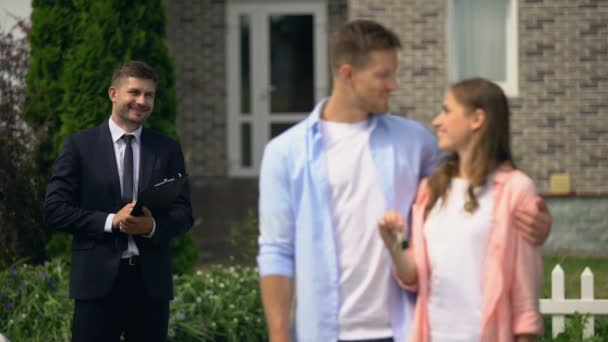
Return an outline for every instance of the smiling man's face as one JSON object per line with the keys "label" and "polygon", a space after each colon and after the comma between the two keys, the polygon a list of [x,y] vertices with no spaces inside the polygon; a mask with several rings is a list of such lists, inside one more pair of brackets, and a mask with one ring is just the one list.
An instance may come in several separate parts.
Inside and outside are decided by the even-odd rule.
{"label": "smiling man's face", "polygon": [[112,117],[119,126],[127,131],[135,130],[142,125],[145,120],[150,114],[154,107],[154,102],[156,87],[154,80],[131,77],[128,77],[121,80],[109,88],[109,96],[112,102]]}

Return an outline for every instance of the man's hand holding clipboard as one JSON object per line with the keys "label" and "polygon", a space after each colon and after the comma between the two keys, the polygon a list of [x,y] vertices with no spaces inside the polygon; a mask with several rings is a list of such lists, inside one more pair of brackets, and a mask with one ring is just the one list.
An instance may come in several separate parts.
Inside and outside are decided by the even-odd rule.
{"label": "man's hand holding clipboard", "polygon": [[136,216],[141,216],[143,212],[142,210],[144,206],[153,211],[156,209],[166,209],[170,207],[180,193],[182,188],[188,177],[179,173],[176,177],[164,180],[161,182],[146,188],[138,194],[137,201],[131,212],[131,215]]}

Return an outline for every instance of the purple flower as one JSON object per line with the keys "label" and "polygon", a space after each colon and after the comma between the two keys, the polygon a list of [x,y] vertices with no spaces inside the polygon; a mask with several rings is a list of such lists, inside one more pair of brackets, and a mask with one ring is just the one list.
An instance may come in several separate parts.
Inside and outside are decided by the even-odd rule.
{"label": "purple flower", "polygon": [[5,308],[10,310],[11,309],[13,308],[13,303],[9,302],[5,304]]}
{"label": "purple flower", "polygon": [[54,279],[50,279],[48,283],[51,290],[51,291],[55,291],[56,289],[57,281]]}

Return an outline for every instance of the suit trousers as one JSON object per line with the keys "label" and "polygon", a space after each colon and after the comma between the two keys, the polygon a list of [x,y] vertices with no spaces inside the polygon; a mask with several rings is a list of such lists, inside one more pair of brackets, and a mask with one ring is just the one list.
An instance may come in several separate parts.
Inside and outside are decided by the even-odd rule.
{"label": "suit trousers", "polygon": [[108,295],[102,298],[87,300],[75,299],[72,327],[72,342],[89,342],[93,341],[106,342],[119,342],[122,335],[127,342],[134,341],[166,341],[167,337],[169,314],[169,301],[152,298],[146,292],[139,264],[132,265],[129,259],[122,259],[117,277],[113,286]]}

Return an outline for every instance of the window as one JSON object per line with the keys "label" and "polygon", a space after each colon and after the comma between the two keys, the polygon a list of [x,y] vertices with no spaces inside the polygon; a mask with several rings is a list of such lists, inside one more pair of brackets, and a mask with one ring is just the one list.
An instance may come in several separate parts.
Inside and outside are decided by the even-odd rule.
{"label": "window", "polygon": [[450,83],[472,77],[481,77],[489,79],[500,85],[508,97],[515,97],[518,93],[518,69],[517,0],[448,0],[448,12],[449,76]]}

